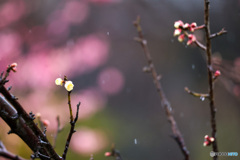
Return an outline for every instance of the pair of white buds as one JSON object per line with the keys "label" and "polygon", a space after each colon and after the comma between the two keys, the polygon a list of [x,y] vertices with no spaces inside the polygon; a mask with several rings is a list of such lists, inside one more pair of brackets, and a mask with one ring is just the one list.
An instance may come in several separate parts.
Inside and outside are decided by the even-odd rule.
{"label": "pair of white buds", "polygon": [[63,79],[59,78],[58,77],[55,81],[55,84],[58,85],[63,86],[63,83],[65,88],[65,89],[70,92],[71,91],[73,90],[74,84],[73,85],[72,81],[64,81]]}

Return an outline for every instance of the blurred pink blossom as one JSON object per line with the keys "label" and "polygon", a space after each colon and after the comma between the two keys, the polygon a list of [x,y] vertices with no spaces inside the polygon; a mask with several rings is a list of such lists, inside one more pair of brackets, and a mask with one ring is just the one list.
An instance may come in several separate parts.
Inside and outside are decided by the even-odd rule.
{"label": "blurred pink blossom", "polygon": [[67,1],[65,5],[63,10],[62,11],[62,17],[66,22],[74,24],[78,24],[84,21],[87,17],[89,13],[89,8],[87,3],[85,2],[87,1],[79,1],[73,0],[71,1]]}
{"label": "blurred pink blossom", "polygon": [[41,119],[43,120],[47,120],[51,123],[48,127],[48,131],[56,131],[57,123],[56,117],[59,115],[60,117],[61,124],[65,124],[69,119],[68,107],[67,102],[67,97],[62,99],[58,98],[60,97],[55,97],[54,93],[50,90],[33,90],[31,93],[26,95],[22,94],[17,94],[19,98],[19,101],[26,110],[27,112],[31,112],[31,110],[34,114],[39,113],[41,114]]}
{"label": "blurred pink blossom", "polygon": [[[23,56],[17,61],[19,65],[18,68],[20,72],[17,72],[17,76],[15,76],[15,81],[19,87],[29,88],[32,87],[38,87],[51,88],[53,87],[52,82],[54,82],[57,77],[65,75],[70,76],[87,72],[91,71],[95,69],[101,65],[105,63],[108,57],[109,43],[105,38],[98,35],[93,34],[80,39],[76,42],[69,46],[54,48],[43,42],[36,42],[30,50],[29,54]],[[10,53],[12,46],[9,50],[6,46],[12,45],[16,50],[20,42],[17,41],[18,39],[16,35],[11,35],[9,36],[3,35],[2,41],[4,41],[3,44],[8,42],[8,45],[3,46],[0,43],[0,48],[2,46],[4,53]],[[5,55],[10,56],[9,54],[2,54],[1,56]],[[1,34],[0,36],[0,41],[1,43]],[[16,57],[16,52],[14,56]]]}
{"label": "blurred pink blossom", "polygon": [[[4,31],[0,32],[0,60],[9,61],[14,58],[14,59],[20,55],[21,51],[21,44],[22,42],[20,36],[16,33],[12,31],[8,30],[9,31]],[[9,63],[11,63],[10,61]]]}
{"label": "blurred pink blossom", "polygon": [[122,72],[117,69],[112,67],[113,68],[106,68],[105,70],[101,71],[98,77],[98,84],[100,88],[103,92],[112,95],[110,94],[115,94],[119,92],[120,92],[124,85],[124,77],[122,73]]}
{"label": "blurred pink blossom", "polygon": [[48,26],[48,32],[49,38],[54,39],[52,38],[57,38],[56,40],[66,39],[69,33],[69,24],[65,21],[61,19],[55,19],[51,21]]}
{"label": "blurred pink blossom", "polygon": [[[40,26],[35,26],[31,28],[26,27],[22,27],[22,37],[24,40],[27,45],[28,43],[28,45],[31,49],[35,46],[33,45],[38,45],[44,42],[48,42],[47,31],[47,30],[46,26],[42,26],[44,25]],[[44,47],[43,45],[42,47]]]}
{"label": "blurred pink blossom", "polygon": [[32,55],[24,56],[18,61],[18,68],[20,71],[21,72],[17,72],[16,76],[14,76],[14,79],[18,86],[20,87],[24,87],[25,89],[30,88],[49,87],[53,86],[52,83],[54,83],[54,79],[55,79],[54,75],[52,72],[54,71],[49,70],[49,69],[52,64],[51,59],[49,59],[47,53],[50,51],[47,49],[45,50],[40,51],[37,53]]}
{"label": "blurred pink blossom", "polygon": [[123,1],[121,0],[89,0],[90,2],[97,3],[119,3]]}
{"label": "blurred pink blossom", "polygon": [[8,1],[1,6],[0,11],[0,27],[4,27],[14,22],[15,22],[21,18],[24,14],[26,10],[26,8],[25,3],[21,0],[16,0],[12,1]]}
{"label": "blurred pink blossom", "polygon": [[94,34],[81,38],[79,38],[75,44],[72,53],[73,51],[72,60],[72,64],[73,70],[75,70],[79,73],[83,73],[87,71],[90,71],[101,65],[105,63],[108,58],[109,50],[109,43],[105,37],[101,35]]}
{"label": "blurred pink blossom", "polygon": [[[80,93],[76,94],[75,93],[72,97],[72,101],[76,103],[77,104],[80,100],[81,104],[80,107],[80,111],[79,118],[88,118],[104,107],[105,107],[107,101],[107,97],[106,97],[98,90],[94,88],[90,88],[85,90],[80,91]],[[73,108],[74,112],[76,112],[76,107]]]}
{"label": "blurred pink blossom", "polygon": [[104,149],[108,144],[106,135],[101,131],[99,130],[94,130],[87,128],[79,128],[75,134],[73,136],[71,141],[70,146],[74,151],[80,154],[87,155],[95,153],[100,151]]}

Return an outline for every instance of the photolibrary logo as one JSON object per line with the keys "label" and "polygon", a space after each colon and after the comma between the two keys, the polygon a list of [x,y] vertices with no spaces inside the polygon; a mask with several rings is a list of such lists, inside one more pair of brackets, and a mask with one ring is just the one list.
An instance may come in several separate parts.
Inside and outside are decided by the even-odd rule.
{"label": "photolibrary logo", "polygon": [[218,156],[238,156],[238,152],[215,152],[211,151],[210,154],[211,157]]}
{"label": "photolibrary logo", "polygon": [[215,156],[215,152],[211,151],[210,154],[211,157],[214,157]]}

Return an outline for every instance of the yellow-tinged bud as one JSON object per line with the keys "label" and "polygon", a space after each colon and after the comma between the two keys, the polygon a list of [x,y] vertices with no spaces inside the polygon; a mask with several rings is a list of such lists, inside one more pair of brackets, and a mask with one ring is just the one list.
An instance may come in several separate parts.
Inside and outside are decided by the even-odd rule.
{"label": "yellow-tinged bud", "polygon": [[71,91],[73,90],[74,84],[73,85],[72,81],[66,81],[64,86],[66,90],[70,92]]}
{"label": "yellow-tinged bud", "polygon": [[56,86],[57,85],[61,85],[62,86],[64,81],[60,78],[57,78],[55,81]]}
{"label": "yellow-tinged bud", "polygon": [[175,29],[174,34],[174,36],[176,36],[180,35],[182,30],[180,29]]}

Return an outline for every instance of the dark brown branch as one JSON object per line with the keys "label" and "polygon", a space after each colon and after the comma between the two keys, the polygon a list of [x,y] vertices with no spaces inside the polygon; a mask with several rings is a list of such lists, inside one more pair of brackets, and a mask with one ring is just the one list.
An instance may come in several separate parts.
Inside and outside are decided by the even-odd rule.
{"label": "dark brown branch", "polygon": [[140,17],[138,16],[136,21],[134,22],[134,26],[136,27],[138,34],[138,41],[141,45],[144,51],[144,53],[146,57],[148,65],[151,71],[151,72],[154,82],[156,88],[160,98],[162,107],[164,110],[171,125],[172,130],[174,139],[175,139],[179,146],[181,150],[185,157],[185,160],[188,160],[189,158],[189,152],[185,144],[184,139],[179,129],[178,128],[177,123],[174,118],[172,111],[172,108],[169,102],[166,97],[161,84],[158,77],[159,77],[153,63],[152,58],[149,51],[147,43],[147,40],[145,40],[143,35],[140,23]]}
{"label": "dark brown branch", "polygon": [[14,160],[27,160],[17,155],[15,155],[7,150],[2,142],[0,140],[0,157],[9,158],[7,159]]}
{"label": "dark brown branch", "polygon": [[[9,125],[11,129],[8,133],[14,133],[18,135],[35,153],[37,152],[42,155],[45,155],[56,160],[60,160],[60,158],[55,151],[45,136],[37,126],[34,122],[34,116],[31,112],[31,114],[27,114],[27,113],[20,104],[17,100],[16,97],[9,93],[9,90],[5,88],[6,79],[11,71],[15,72],[17,64],[13,63],[14,64],[9,65],[3,78],[3,73],[1,74],[0,79],[0,92],[4,97],[1,96],[0,106],[1,108],[0,110],[1,116],[5,122]],[[47,158],[41,158],[41,159],[45,160]],[[14,115],[12,116],[8,116],[12,114]]]}
{"label": "dark brown branch", "polygon": [[[70,143],[73,133],[77,132],[75,130],[75,125],[78,119],[79,110],[80,102],[77,104],[77,109],[75,119],[73,120],[72,109],[71,111],[70,109],[70,116],[71,118],[72,117],[71,119],[70,117],[70,123],[71,126],[69,134],[66,142],[64,151],[62,156],[62,160],[66,160],[66,157]],[[68,92],[68,98],[69,96],[68,100],[69,108],[71,107],[70,94],[70,92]]]}
{"label": "dark brown branch", "polygon": [[35,152],[39,151],[44,154],[47,154],[47,152],[43,149],[41,144],[39,141],[39,139],[28,126],[27,123],[21,115],[19,115],[15,108],[2,96],[0,96],[0,117],[8,124],[11,129],[8,133],[14,133],[18,135],[31,149]]}
{"label": "dark brown branch", "polygon": [[[217,130],[216,127],[216,108],[214,100],[213,83],[212,66],[212,62],[211,58],[212,54],[211,47],[210,25],[209,14],[209,6],[210,8],[209,2],[210,4],[209,0],[204,0],[204,23],[206,27],[205,26],[206,42],[206,47],[207,65],[208,76],[209,90],[210,109],[211,115],[211,119],[212,137],[215,139],[212,145],[212,148],[214,152],[218,152],[217,140],[216,135]],[[219,158],[216,156],[212,159],[216,160]]]}
{"label": "dark brown branch", "polygon": [[[15,119],[9,119],[12,121],[7,122],[7,123],[16,134],[22,138],[25,142],[25,143],[28,144],[35,141],[33,139],[37,137],[38,141],[38,143],[34,143],[30,146],[29,146],[34,152],[38,151],[44,155],[46,155],[56,160],[60,160],[60,158],[51,145],[45,136],[42,132],[33,121],[33,117],[29,116],[20,104],[15,98],[15,97],[11,95],[5,87],[0,85],[0,93],[7,99],[4,101],[8,102],[7,108],[8,107],[9,108],[11,103],[11,108],[15,109],[17,113],[17,118],[18,118],[23,122],[21,123],[17,123]],[[20,135],[19,131],[25,132],[24,133],[24,135]],[[5,106],[4,102],[0,102],[0,106],[1,105]],[[18,129],[15,128],[16,125],[20,125]],[[27,129],[29,129],[28,133],[26,133]],[[32,137],[30,136],[28,135],[32,135]]]}

